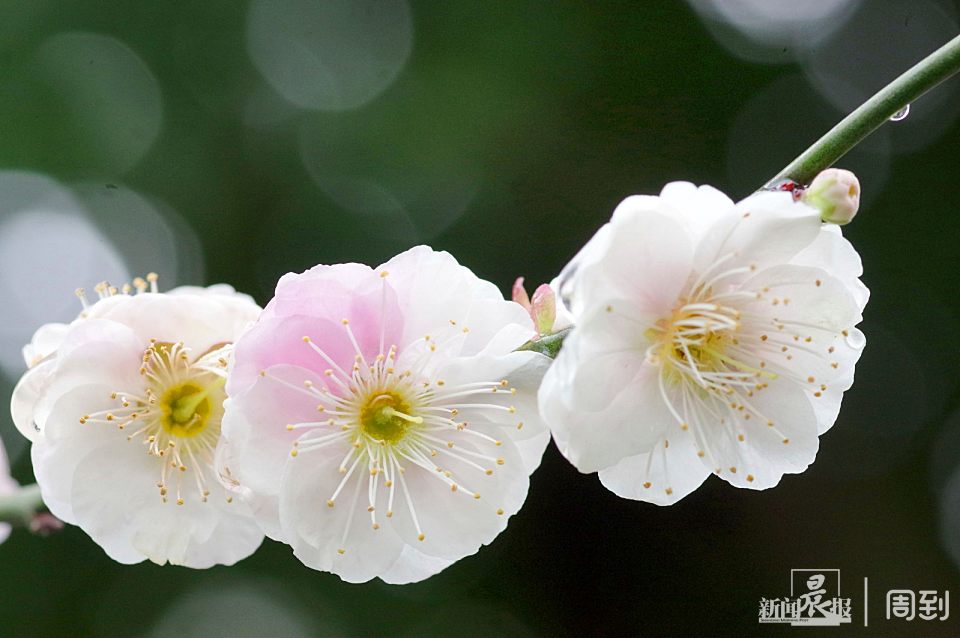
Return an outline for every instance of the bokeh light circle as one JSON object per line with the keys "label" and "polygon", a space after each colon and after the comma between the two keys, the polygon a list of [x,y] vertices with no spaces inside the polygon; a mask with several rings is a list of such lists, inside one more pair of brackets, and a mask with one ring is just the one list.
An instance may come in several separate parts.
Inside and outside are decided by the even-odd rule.
{"label": "bokeh light circle", "polygon": [[[855,17],[823,43],[810,51],[803,61],[802,68],[809,81],[824,98],[844,113],[851,111],[895,78],[956,35],[958,30],[956,15],[932,0],[916,0],[906,3],[889,0],[873,0],[858,11]],[[948,82],[934,89],[912,104],[908,116],[884,127],[892,136],[894,150],[898,152],[915,152],[933,142],[948,129],[960,114],[960,84]]]}
{"label": "bokeh light circle", "polygon": [[160,88],[156,78],[143,60],[125,44],[113,37],[87,32],[68,32],[55,35],[42,42],[37,51],[38,72],[61,103],[57,107],[64,129],[62,143],[68,158],[79,154],[96,165],[86,167],[86,171],[96,168],[111,173],[123,173],[132,168],[150,149],[161,129],[163,112]]}
{"label": "bokeh light circle", "polygon": [[222,579],[212,588],[209,583],[192,587],[173,600],[146,636],[150,638],[167,638],[174,635],[180,638],[208,638],[212,636],[229,636],[233,638],[260,638],[264,636],[282,636],[292,638],[310,638],[321,635],[334,638],[343,634],[325,622],[320,614],[312,613],[283,592],[279,585],[267,579],[235,578]]}
{"label": "bokeh light circle", "polygon": [[73,292],[79,287],[88,287],[102,280],[121,282],[129,280],[130,274],[120,254],[90,219],[80,202],[68,189],[48,177],[28,172],[0,171],[0,297],[5,300],[0,306],[0,368],[11,378],[19,377],[25,367],[20,350],[28,342],[34,331],[44,323],[70,321],[79,314],[80,304]]}
{"label": "bokeh light circle", "polygon": [[751,62],[764,63],[786,63],[794,61],[804,53],[813,49],[849,20],[862,0],[818,0],[814,2],[797,2],[793,0],[686,0],[703,20],[706,27],[717,41],[735,56]]}
{"label": "bokeh light circle", "polygon": [[204,280],[204,265],[202,247],[194,232],[169,206],[137,192],[122,184],[105,184],[98,182],[85,182],[72,185],[72,190],[98,228],[108,239],[122,257],[129,270],[134,276],[152,272],[160,273],[162,289],[168,289],[181,284],[201,285]]}
{"label": "bokeh light circle", "polygon": [[386,143],[371,132],[334,124],[318,118],[305,120],[300,129],[299,142],[302,161],[308,172],[325,195],[340,207],[360,217],[388,223],[396,237],[407,243],[432,240],[452,226],[466,213],[482,185],[482,172],[477,163],[465,152],[452,146],[433,145],[429,142],[402,138]]}
{"label": "bokeh light circle", "polygon": [[302,108],[335,111],[353,109],[372,101],[393,82],[409,58],[413,43],[413,23],[409,4],[404,0],[253,0],[249,10],[247,28],[247,50],[254,64],[269,84],[288,101]]}

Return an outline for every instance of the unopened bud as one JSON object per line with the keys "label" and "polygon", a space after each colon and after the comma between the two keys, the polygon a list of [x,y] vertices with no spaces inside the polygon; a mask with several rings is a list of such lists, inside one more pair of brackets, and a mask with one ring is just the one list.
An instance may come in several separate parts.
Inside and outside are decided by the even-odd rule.
{"label": "unopened bud", "polygon": [[842,225],[848,224],[855,216],[859,208],[860,196],[860,185],[858,179],[852,172],[842,169],[831,168],[823,171],[817,175],[802,195],[802,201],[820,211],[821,219],[826,222]]}
{"label": "unopened bud", "polygon": [[535,291],[532,297],[530,313],[539,334],[542,335],[550,334],[553,328],[556,317],[556,295],[549,285],[543,283]]}
{"label": "unopened bud", "polygon": [[531,302],[525,289],[524,284],[524,277],[518,277],[515,282],[512,289],[512,298],[514,302],[518,303],[530,312],[531,306]]}
{"label": "unopened bud", "polygon": [[538,335],[543,336],[551,333],[557,316],[556,296],[549,284],[542,284],[536,289],[531,300],[524,287],[524,278],[520,277],[515,281],[512,291],[512,300],[525,308],[529,314],[537,331]]}

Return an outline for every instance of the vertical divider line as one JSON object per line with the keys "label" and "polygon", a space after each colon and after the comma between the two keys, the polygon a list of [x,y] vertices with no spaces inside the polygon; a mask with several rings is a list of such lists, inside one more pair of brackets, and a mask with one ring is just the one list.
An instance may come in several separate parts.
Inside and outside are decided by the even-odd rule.
{"label": "vertical divider line", "polygon": [[864,577],[864,608],[863,613],[864,623],[864,627],[868,627],[868,577]]}

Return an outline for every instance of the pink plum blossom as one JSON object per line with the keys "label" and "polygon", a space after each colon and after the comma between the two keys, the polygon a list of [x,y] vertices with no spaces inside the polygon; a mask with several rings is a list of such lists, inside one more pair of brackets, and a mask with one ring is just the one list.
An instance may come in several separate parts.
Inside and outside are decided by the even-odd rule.
{"label": "pink plum blossom", "polygon": [[538,418],[535,393],[549,360],[536,353],[514,351],[536,335],[526,311],[446,254],[420,245],[374,269],[358,264],[323,265],[283,277],[257,325],[237,342],[224,423],[224,447],[221,473],[253,507],[266,534],[292,546],[295,556],[312,568],[336,573],[345,580],[358,583],[377,577],[391,583],[422,580],[495,539],[526,499],[529,475],[539,465],[549,434]]}

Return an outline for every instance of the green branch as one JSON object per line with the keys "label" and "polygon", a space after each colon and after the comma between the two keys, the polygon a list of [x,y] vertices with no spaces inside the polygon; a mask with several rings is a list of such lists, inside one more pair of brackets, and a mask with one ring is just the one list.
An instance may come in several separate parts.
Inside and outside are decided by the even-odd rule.
{"label": "green branch", "polygon": [[960,36],[957,36],[898,77],[846,117],[774,177],[770,183],[789,179],[806,186],[818,173],[832,165],[867,136],[928,91],[953,75],[960,69]]}
{"label": "green branch", "polygon": [[[960,36],[957,36],[894,80],[841,121],[803,153],[776,175],[769,184],[789,179],[807,186],[819,172],[829,167],[871,133],[928,91],[953,75],[960,69]],[[525,344],[520,350],[532,350],[556,358],[570,329],[562,331]]]}
{"label": "green branch", "polygon": [[0,496],[0,522],[9,523],[14,525],[28,527],[35,516],[44,506],[41,498],[39,486],[35,484],[20,487],[17,491]]}

